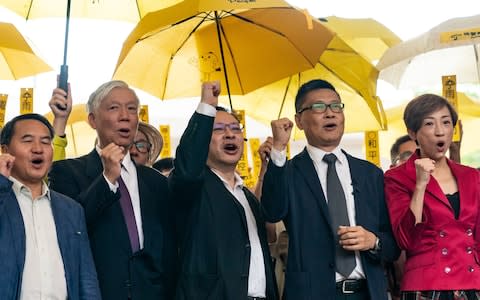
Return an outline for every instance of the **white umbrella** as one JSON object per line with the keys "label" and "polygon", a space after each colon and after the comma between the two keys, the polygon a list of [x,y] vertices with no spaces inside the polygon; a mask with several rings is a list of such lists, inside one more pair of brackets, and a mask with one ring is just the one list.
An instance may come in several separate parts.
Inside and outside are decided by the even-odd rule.
{"label": "white umbrella", "polygon": [[385,52],[377,65],[380,72],[379,79],[385,80],[398,88],[411,88],[441,84],[441,76],[448,75],[457,75],[457,83],[471,83],[480,82],[480,67],[479,63],[480,47],[480,14],[475,16],[451,19],[438,25],[422,35],[394,46]]}

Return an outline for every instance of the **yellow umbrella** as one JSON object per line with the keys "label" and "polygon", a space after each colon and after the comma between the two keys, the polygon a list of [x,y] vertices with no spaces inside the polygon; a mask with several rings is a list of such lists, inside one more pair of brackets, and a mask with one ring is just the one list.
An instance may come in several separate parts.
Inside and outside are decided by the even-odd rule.
{"label": "yellow umbrella", "polygon": [[[71,12],[73,17],[107,19],[123,21],[136,22],[148,12],[157,10],[179,2],[180,0],[87,0],[75,0],[71,5]],[[67,0],[0,0],[0,5],[9,9],[28,20],[37,18],[58,17],[64,18],[67,10]]]}
{"label": "yellow umbrella", "polygon": [[221,80],[224,94],[244,94],[293,73],[313,67],[328,43],[334,37],[333,33],[316,20],[312,20],[309,15],[290,6],[282,0],[269,0],[252,2],[215,0],[186,0],[174,6],[149,14],[141,20],[125,42],[113,78],[123,80],[162,99],[199,95],[201,81],[207,80]]}
{"label": "yellow umbrella", "polygon": [[[95,139],[96,137],[96,133],[94,129],[92,129],[88,123],[88,119],[86,111],[86,104],[77,104],[72,106],[72,111],[67,122],[66,133],[68,144],[66,150],[66,157],[77,157],[86,154],[90,152],[94,146]],[[50,112],[44,115],[50,122],[53,122],[53,114],[54,113]]]}
{"label": "yellow umbrella", "polygon": [[[458,92],[457,95],[459,119],[462,121],[463,131],[463,135],[461,147],[461,154],[462,160],[472,154],[479,153],[480,147],[476,135],[480,126],[480,103],[473,100],[463,93]],[[407,134],[407,130],[404,124],[403,117],[404,110],[408,102],[402,103],[402,105],[386,110],[386,114],[388,123],[388,131],[380,131],[380,148],[382,157],[391,158],[389,153],[391,146],[398,137]],[[474,166],[480,167],[480,161],[479,164]]]}
{"label": "yellow umbrella", "polygon": [[[335,38],[329,43],[326,50],[313,68],[283,79],[252,92],[235,100],[237,109],[244,109],[249,116],[266,124],[272,120],[281,117],[294,118],[294,98],[300,85],[312,79],[320,78],[331,82],[339,92],[346,105],[345,113],[346,117],[346,132],[355,132],[384,129],[386,128],[385,117],[380,99],[376,95],[376,83],[379,72],[371,63],[379,58],[387,48],[399,42],[399,38],[382,24],[372,19],[345,19],[332,16],[325,19],[321,19],[323,24],[336,34]],[[303,132],[296,131],[294,137],[299,138],[303,137]]]}
{"label": "yellow umbrella", "polygon": [[333,31],[352,48],[374,64],[381,58],[385,51],[401,42],[401,39],[389,29],[374,19],[369,18],[361,19],[342,18],[334,16],[330,16],[325,19],[326,21],[324,24]]}
{"label": "yellow umbrella", "polygon": [[0,25],[0,79],[5,80],[14,80],[25,77],[52,70],[44,61],[37,56],[35,54],[20,32],[17,29],[13,24],[1,22]]}

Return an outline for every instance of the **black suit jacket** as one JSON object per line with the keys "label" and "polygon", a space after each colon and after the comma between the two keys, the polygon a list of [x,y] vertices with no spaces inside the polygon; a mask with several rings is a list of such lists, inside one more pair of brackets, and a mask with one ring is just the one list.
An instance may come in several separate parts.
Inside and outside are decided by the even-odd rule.
{"label": "black suit jacket", "polygon": [[169,198],[168,185],[165,177],[153,169],[142,166],[137,166],[137,172],[144,241],[144,248],[136,253],[132,253],[126,225],[119,202],[120,192],[112,193],[102,173],[103,168],[98,152],[94,150],[81,158],[55,161],[49,174],[49,182],[52,189],[65,194],[75,199],[84,207],[92,251],[98,275],[103,300],[127,299],[129,295],[133,300],[164,299],[172,299],[174,291],[176,260],[176,247],[173,212]]}
{"label": "black suit jacket", "polygon": [[[330,218],[327,203],[312,160],[306,149],[281,167],[277,167],[273,162],[269,163],[267,172],[264,179],[261,202],[269,221],[273,222],[284,220],[289,236],[289,248],[284,295],[285,299],[335,299],[335,259],[334,238],[330,223]],[[355,158],[345,153],[349,163],[352,182],[356,216],[356,223],[378,236],[382,245],[381,251],[375,254],[365,250],[360,253],[362,265],[366,276],[371,299],[379,300],[387,299],[387,290],[382,261],[391,261],[398,256],[399,250],[393,238],[384,198],[383,173],[379,168],[366,161]]]}
{"label": "black suit jacket", "polygon": [[[183,136],[177,149],[175,164],[175,168],[170,176],[170,180],[173,196],[178,206],[179,224],[181,241],[180,248],[181,267],[177,290],[177,299],[195,300],[196,299],[243,300],[247,299],[250,258],[250,244],[248,234],[247,223],[243,207],[231,193],[226,189],[221,179],[212,172],[206,165],[214,118],[194,113]],[[276,287],[266,236],[265,224],[258,201],[254,195],[244,188],[245,194],[255,217],[264,258],[267,284],[266,294],[268,299],[278,299]]]}

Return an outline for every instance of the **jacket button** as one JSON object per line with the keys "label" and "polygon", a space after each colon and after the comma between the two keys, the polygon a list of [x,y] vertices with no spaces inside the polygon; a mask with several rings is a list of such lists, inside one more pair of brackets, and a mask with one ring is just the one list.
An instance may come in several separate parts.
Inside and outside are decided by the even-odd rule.
{"label": "jacket button", "polygon": [[468,268],[468,272],[474,272],[474,267],[473,266],[469,266]]}
{"label": "jacket button", "polygon": [[471,228],[468,228],[466,231],[467,236],[472,236],[473,234],[473,232]]}
{"label": "jacket button", "polygon": [[467,255],[468,254],[472,254],[473,251],[472,246],[471,248],[470,246],[466,248]]}
{"label": "jacket button", "polygon": [[250,248],[250,244],[248,242],[246,245],[245,243],[245,248]]}
{"label": "jacket button", "polygon": [[443,237],[447,237],[445,236],[447,235],[445,231],[444,232],[443,230],[439,232],[439,236],[443,238]]}
{"label": "jacket button", "polygon": [[443,248],[441,251],[442,255],[447,255],[448,253],[448,249],[447,248]]}
{"label": "jacket button", "polygon": [[333,263],[329,263],[328,265],[330,268],[334,268],[334,264]]}
{"label": "jacket button", "polygon": [[445,273],[447,274],[451,272],[451,268],[449,267],[445,267],[444,270]]}

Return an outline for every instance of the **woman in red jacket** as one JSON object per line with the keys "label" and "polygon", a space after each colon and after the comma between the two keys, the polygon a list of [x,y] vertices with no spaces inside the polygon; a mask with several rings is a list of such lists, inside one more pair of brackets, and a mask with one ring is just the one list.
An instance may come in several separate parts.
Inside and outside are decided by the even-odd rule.
{"label": "woman in red jacket", "polygon": [[409,135],[418,144],[418,149],[404,165],[388,170],[385,174],[385,193],[394,235],[400,247],[406,251],[405,272],[401,288],[402,292],[402,299],[480,299],[480,219],[480,178],[478,170],[456,163],[446,158],[445,153],[449,149],[458,115],[445,98],[431,94],[426,94],[413,99],[407,106],[404,113],[404,119]]}

